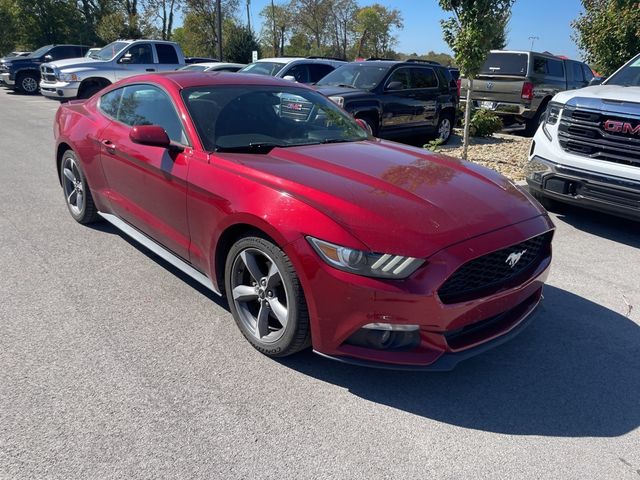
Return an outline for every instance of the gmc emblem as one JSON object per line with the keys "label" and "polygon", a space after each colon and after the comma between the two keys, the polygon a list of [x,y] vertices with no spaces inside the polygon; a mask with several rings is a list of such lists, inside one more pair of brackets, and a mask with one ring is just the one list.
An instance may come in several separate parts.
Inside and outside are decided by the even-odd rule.
{"label": "gmc emblem", "polygon": [[604,129],[609,132],[616,133],[621,133],[635,135],[640,135],[640,123],[634,127],[631,123],[619,121],[612,120],[608,120],[604,122]]}

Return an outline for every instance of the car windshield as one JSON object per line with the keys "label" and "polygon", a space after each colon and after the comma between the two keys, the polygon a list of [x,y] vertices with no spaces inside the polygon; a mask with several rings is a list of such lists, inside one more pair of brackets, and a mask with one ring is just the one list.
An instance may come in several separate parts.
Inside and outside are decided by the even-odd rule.
{"label": "car windshield", "polygon": [[209,151],[246,153],[267,153],[274,148],[329,143],[355,142],[367,139],[368,135],[354,119],[321,94],[303,88],[245,85],[218,85],[187,88],[182,91],[183,98],[205,148]]}
{"label": "car windshield", "polygon": [[275,76],[287,63],[273,62],[256,62],[248,65],[239,71],[245,73],[258,74],[271,76]]}
{"label": "car windshield", "polygon": [[603,83],[607,85],[628,86],[634,86],[636,87],[640,86],[640,54],[639,54],[621,69]]}
{"label": "car windshield", "polygon": [[488,56],[481,69],[480,74],[483,75],[501,75],[526,76],[528,64],[528,55],[525,53],[514,53],[492,52]]}
{"label": "car windshield", "polygon": [[39,58],[52,48],[53,45],[48,45],[40,48],[35,51],[29,55],[28,56],[27,58]]}
{"label": "car windshield", "polygon": [[104,47],[98,51],[90,54],[90,58],[101,60],[110,60],[118,53],[129,44],[126,42],[121,42],[117,41],[109,44]]}
{"label": "car windshield", "polygon": [[389,68],[387,66],[355,64],[351,65],[345,65],[338,68],[321,79],[316,85],[321,86],[337,86],[350,87],[362,89],[370,89],[374,88],[381,82]]}

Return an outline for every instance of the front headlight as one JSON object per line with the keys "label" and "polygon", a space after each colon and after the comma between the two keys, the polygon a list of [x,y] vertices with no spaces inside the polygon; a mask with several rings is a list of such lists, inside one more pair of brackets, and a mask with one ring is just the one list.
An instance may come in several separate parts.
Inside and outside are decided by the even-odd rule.
{"label": "front headlight", "polygon": [[328,98],[339,106],[342,107],[344,107],[344,97],[338,96],[330,96]]}
{"label": "front headlight", "polygon": [[397,255],[367,252],[353,249],[334,244],[308,236],[307,239],[319,256],[328,264],[340,270],[360,275],[379,278],[402,279],[406,278],[413,273],[424,263],[423,259]]}
{"label": "front headlight", "polygon": [[562,104],[550,102],[545,113],[544,120],[542,127],[545,135],[550,142],[552,140],[552,136],[548,126],[555,126],[558,122],[561,115],[562,109]]}
{"label": "front headlight", "polygon": [[61,73],[58,75],[58,79],[64,82],[70,82],[79,81],[79,77],[76,73],[72,73],[68,74]]}

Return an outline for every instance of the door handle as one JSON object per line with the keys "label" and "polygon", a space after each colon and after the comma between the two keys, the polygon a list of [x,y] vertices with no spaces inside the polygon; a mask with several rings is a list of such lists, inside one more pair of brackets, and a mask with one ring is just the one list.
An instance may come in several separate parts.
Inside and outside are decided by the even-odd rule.
{"label": "door handle", "polygon": [[106,149],[108,153],[114,154],[116,149],[116,145],[114,143],[107,139],[101,141],[102,144]]}
{"label": "door handle", "polygon": [[149,72],[154,72],[157,70],[154,68],[147,68],[146,71]]}

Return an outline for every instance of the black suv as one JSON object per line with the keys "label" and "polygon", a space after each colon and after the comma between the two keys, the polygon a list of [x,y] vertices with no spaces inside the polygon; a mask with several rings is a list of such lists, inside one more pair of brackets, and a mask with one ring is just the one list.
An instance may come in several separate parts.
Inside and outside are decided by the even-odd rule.
{"label": "black suv", "polygon": [[25,57],[17,57],[8,59],[1,65],[0,76],[3,82],[9,87],[22,92],[30,94],[36,93],[39,89],[40,75],[40,66],[42,63],[71,58],[84,57],[89,47],[78,45],[49,45],[39,48],[30,55]]}
{"label": "black suv", "polygon": [[316,85],[318,91],[333,100],[357,118],[365,121],[371,128],[374,135],[383,138],[425,135],[448,141],[454,124],[458,100],[457,85],[448,69],[435,62],[416,60],[399,61],[371,59],[366,61],[354,62],[341,66],[320,80]]}

